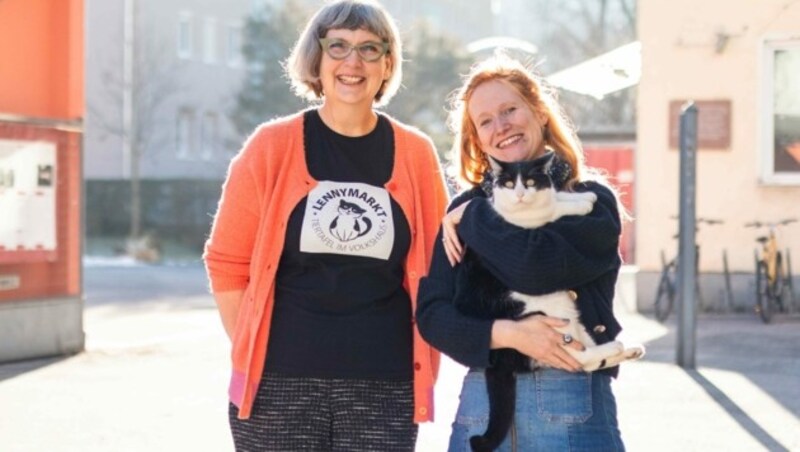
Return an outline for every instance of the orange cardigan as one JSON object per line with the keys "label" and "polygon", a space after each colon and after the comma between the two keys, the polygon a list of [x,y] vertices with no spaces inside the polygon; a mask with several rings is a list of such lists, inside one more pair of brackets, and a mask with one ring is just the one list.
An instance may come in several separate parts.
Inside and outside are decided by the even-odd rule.
{"label": "orange cardigan", "polygon": [[[231,162],[209,238],[205,247],[204,258],[212,292],[245,290],[232,339],[232,375],[229,390],[230,400],[239,407],[239,418],[249,418],[264,366],[274,301],[275,275],[284,245],[286,225],[291,211],[318,183],[308,172],[305,158],[303,134],[303,116],[302,112],[261,125],[251,136],[237,156]],[[427,273],[438,228],[446,209],[447,197],[440,166],[430,140],[418,131],[390,118],[394,132],[395,154],[393,172],[385,187],[403,210],[411,229],[411,244],[405,263],[404,286],[409,295],[415,313],[419,280]],[[414,382],[415,422],[433,421],[433,388],[439,365],[439,353],[422,339],[414,321]]]}

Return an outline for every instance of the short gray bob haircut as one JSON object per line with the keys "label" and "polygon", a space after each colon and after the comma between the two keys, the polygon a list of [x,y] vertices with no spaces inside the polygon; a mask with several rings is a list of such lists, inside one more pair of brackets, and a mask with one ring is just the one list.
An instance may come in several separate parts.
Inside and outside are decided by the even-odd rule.
{"label": "short gray bob haircut", "polygon": [[321,100],[324,96],[320,79],[320,64],[323,52],[318,39],[326,37],[329,30],[336,29],[356,30],[361,29],[371,32],[389,44],[389,49],[386,55],[391,61],[391,73],[389,79],[384,82],[375,97],[375,106],[385,105],[397,91],[400,85],[402,76],[402,46],[396,24],[390,14],[377,2],[370,0],[338,0],[325,4],[308,22],[287,60],[285,68],[293,89],[298,96],[311,100]]}

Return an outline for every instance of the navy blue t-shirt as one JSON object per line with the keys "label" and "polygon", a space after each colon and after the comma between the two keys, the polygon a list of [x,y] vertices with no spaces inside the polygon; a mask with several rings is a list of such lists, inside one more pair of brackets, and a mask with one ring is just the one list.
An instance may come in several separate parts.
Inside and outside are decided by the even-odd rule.
{"label": "navy blue t-shirt", "polygon": [[294,208],[289,218],[284,248],[276,277],[275,302],[265,367],[267,371],[306,377],[381,379],[412,379],[412,313],[409,296],[403,286],[405,258],[410,246],[410,227],[400,207],[384,188],[392,173],[395,155],[393,130],[387,118],[379,115],[376,127],[369,134],[359,137],[349,137],[338,134],[323,123],[315,109],[305,113],[304,132],[306,160],[310,174],[319,182],[318,186]]}

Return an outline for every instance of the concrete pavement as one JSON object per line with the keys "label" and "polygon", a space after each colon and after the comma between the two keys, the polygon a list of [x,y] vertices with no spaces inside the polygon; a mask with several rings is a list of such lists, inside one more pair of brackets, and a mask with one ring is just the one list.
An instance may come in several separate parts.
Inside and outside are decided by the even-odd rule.
{"label": "concrete pavement", "polygon": [[[87,351],[75,356],[0,365],[0,452],[69,451],[233,451],[227,428],[226,391],[228,372],[226,341],[211,298],[205,292],[203,271],[198,265],[186,267],[88,267],[85,274]],[[624,364],[614,389],[618,399],[620,423],[626,445],[630,451],[800,451],[800,315],[777,316],[774,324],[764,325],[752,314],[701,316],[698,321],[697,344],[697,370],[687,371],[675,365],[675,323],[660,324],[637,313],[621,313],[625,341],[646,343],[649,352],[643,361]],[[464,368],[445,360],[437,387],[437,422],[421,427],[418,451],[445,451]]]}

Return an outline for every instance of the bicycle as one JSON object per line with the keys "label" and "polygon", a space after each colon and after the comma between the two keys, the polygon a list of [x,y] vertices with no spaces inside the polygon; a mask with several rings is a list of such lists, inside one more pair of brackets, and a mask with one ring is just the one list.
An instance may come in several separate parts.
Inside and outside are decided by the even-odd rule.
{"label": "bicycle", "polygon": [[797,221],[797,218],[788,218],[775,222],[756,222],[745,223],[745,227],[759,228],[764,227],[768,228],[768,235],[755,238],[761,246],[761,254],[756,249],[755,256],[755,274],[756,302],[754,308],[764,323],[770,323],[774,312],[787,312],[787,303],[783,303],[791,284],[786,278],[792,276],[785,273],[783,265],[783,257],[778,245],[776,234],[776,227],[784,226]]}
{"label": "bicycle", "polygon": [[[676,286],[677,262],[677,256],[667,262],[663,249],[661,255],[662,268],[654,303],[654,310],[656,319],[660,322],[664,322],[672,312],[675,301],[677,290]],[[699,306],[702,305],[702,300],[699,282],[699,259],[700,249],[699,244],[695,243],[695,291]],[[714,225],[723,224],[722,220],[699,218],[695,222],[695,232],[699,230],[698,225],[704,223],[708,225]],[[678,238],[677,234],[672,238]]]}

